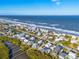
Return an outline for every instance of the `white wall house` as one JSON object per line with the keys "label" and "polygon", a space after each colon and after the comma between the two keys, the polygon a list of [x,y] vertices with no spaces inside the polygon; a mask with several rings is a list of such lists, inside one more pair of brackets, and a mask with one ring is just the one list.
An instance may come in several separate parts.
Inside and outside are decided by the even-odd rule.
{"label": "white wall house", "polygon": [[76,59],[76,53],[72,52],[69,52],[68,57],[70,59]]}

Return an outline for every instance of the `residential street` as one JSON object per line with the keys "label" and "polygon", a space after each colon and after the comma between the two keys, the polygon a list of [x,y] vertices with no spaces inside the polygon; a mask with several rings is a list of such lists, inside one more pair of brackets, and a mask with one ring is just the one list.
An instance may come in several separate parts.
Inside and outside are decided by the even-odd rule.
{"label": "residential street", "polygon": [[10,50],[10,59],[28,59],[28,56],[20,49],[21,48],[9,42],[5,42],[5,44]]}

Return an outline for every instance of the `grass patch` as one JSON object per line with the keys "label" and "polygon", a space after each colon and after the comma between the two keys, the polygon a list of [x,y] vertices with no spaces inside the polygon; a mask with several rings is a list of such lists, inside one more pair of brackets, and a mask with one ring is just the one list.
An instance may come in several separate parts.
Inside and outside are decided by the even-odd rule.
{"label": "grass patch", "polygon": [[30,58],[31,59],[57,59],[59,58],[55,56],[51,56],[50,54],[43,53],[35,49],[31,48],[27,50],[27,53]]}
{"label": "grass patch", "polygon": [[9,59],[9,50],[0,40],[0,59]]}

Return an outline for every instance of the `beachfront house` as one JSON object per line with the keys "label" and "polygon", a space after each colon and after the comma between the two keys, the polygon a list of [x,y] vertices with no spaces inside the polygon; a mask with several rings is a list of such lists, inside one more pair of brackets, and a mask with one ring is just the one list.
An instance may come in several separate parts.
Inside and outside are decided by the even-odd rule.
{"label": "beachfront house", "polygon": [[41,27],[40,31],[43,32],[47,33],[49,31],[46,29],[42,29]]}
{"label": "beachfront house", "polygon": [[72,39],[76,39],[78,37],[73,35],[72,34]]}
{"label": "beachfront house", "polygon": [[59,36],[61,37],[59,37],[54,40],[57,42],[61,41],[65,41],[66,39],[66,38]]}
{"label": "beachfront house", "polygon": [[40,36],[41,34],[41,32],[37,32],[37,35]]}

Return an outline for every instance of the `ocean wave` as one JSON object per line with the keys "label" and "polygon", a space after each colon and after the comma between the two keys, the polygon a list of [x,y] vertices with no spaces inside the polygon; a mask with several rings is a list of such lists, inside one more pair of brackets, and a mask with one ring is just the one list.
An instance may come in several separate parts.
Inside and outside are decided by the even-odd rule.
{"label": "ocean wave", "polygon": [[[16,23],[28,25],[34,27],[32,26],[36,27],[48,29],[54,30],[59,32],[68,34],[77,35],[78,37],[79,33],[79,32],[70,30],[66,30],[66,29],[59,28],[48,26],[36,25],[37,24],[27,23],[19,22],[10,20],[4,19],[0,19],[0,21],[4,21],[12,23]],[[54,25],[60,25],[58,24],[51,24]]]}
{"label": "ocean wave", "polygon": [[29,24],[36,26],[34,24],[39,25],[46,26],[44,25],[50,26],[54,26],[52,27],[57,26],[59,26],[59,24],[55,24],[43,23],[39,22],[27,21],[21,21],[18,19],[13,19],[13,21],[18,22],[29,23],[31,23]]}
{"label": "ocean wave", "polygon": [[58,24],[50,24],[50,26],[61,26]]}
{"label": "ocean wave", "polygon": [[45,25],[49,23],[44,23],[38,22],[38,24]]}
{"label": "ocean wave", "polygon": [[13,21],[18,21],[20,19],[13,19]]}
{"label": "ocean wave", "polygon": [[70,30],[63,29],[54,27],[44,26],[39,25],[36,27],[42,28],[54,30],[54,31],[63,33],[67,34],[74,35],[78,36],[79,34],[79,32]]}

